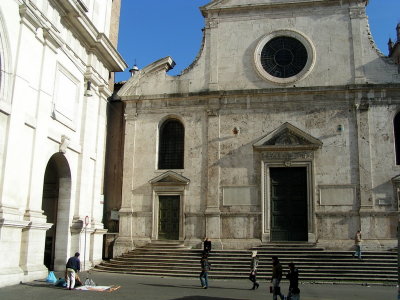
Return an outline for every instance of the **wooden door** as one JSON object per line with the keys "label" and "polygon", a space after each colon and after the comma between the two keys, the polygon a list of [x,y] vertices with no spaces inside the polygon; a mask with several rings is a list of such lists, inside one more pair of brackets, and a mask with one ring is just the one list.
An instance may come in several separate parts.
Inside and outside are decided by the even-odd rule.
{"label": "wooden door", "polygon": [[288,168],[270,168],[271,192],[271,237],[272,241],[308,241],[308,235],[307,198],[307,169],[304,167],[290,167]]}
{"label": "wooden door", "polygon": [[158,238],[166,240],[179,240],[179,227],[180,205],[180,196],[159,196],[159,217]]}

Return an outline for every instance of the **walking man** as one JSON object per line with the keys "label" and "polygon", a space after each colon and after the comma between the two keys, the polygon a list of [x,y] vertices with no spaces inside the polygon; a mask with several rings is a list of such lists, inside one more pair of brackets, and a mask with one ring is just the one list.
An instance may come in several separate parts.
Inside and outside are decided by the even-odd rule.
{"label": "walking man", "polygon": [[203,253],[201,260],[201,268],[202,270],[200,275],[200,279],[202,288],[207,289],[208,287],[208,271],[211,269],[208,260],[207,254],[205,253]]}
{"label": "walking man", "polygon": [[76,252],[74,256],[69,258],[66,265],[67,287],[70,290],[74,289],[75,285],[75,280],[76,272],[77,274],[80,270],[80,261],[79,256],[80,256],[79,252]]}
{"label": "walking man", "polygon": [[293,262],[292,262],[288,264],[289,270],[288,275],[287,273],[286,277],[289,281],[289,292],[287,298],[289,300],[300,300],[300,289],[298,288],[298,284],[299,276],[298,271]]}
{"label": "walking man", "polygon": [[279,295],[281,299],[282,300],[285,298],[280,289],[280,282],[282,278],[282,266],[279,261],[278,257],[274,256],[272,258],[272,266],[273,264],[272,271],[272,278],[271,280],[273,288],[273,300],[277,300],[277,296]]}

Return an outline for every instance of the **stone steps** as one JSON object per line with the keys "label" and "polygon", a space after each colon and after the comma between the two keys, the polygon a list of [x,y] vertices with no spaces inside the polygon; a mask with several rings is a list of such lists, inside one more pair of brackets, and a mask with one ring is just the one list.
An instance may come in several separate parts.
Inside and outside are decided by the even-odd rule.
{"label": "stone steps", "polygon": [[[257,277],[261,280],[269,280],[271,275],[271,256],[278,256],[286,274],[288,262],[294,261],[299,269],[301,281],[311,281],[315,282],[328,281],[382,283],[396,284],[398,274],[397,265],[397,252],[381,251],[373,251],[363,252],[363,260],[360,261],[352,257],[352,251],[326,251],[313,245],[279,244],[258,247],[248,250],[213,250],[209,258],[212,268],[209,274],[210,278],[229,279],[248,279],[251,254],[251,250],[257,250],[260,260]],[[200,272],[200,264],[201,250],[186,248],[183,244],[171,243],[152,243],[144,247],[136,249],[121,256],[95,266],[96,271],[142,275],[147,275],[181,277],[198,277]]]}

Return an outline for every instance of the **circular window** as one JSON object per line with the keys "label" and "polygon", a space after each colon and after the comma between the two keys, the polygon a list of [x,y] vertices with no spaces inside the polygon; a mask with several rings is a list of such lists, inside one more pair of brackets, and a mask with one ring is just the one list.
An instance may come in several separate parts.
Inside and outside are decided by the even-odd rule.
{"label": "circular window", "polygon": [[271,81],[278,83],[290,83],[299,80],[308,74],[311,70],[314,63],[314,48],[308,39],[296,32],[285,30],[283,31],[279,31],[264,37],[259,43],[256,49],[255,56],[255,60],[256,68],[263,77]]}

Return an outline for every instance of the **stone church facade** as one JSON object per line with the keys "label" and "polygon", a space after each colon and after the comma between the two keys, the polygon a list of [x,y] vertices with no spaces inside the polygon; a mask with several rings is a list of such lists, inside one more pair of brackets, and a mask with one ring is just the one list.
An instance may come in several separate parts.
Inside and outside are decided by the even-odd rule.
{"label": "stone church facade", "polygon": [[397,246],[396,233],[399,215],[400,157],[398,119],[400,107],[400,75],[393,61],[378,51],[372,39],[365,10],[368,1],[362,0],[215,0],[200,8],[205,20],[204,37],[200,52],[194,63],[174,78],[165,73],[175,65],[171,57],[162,58],[134,74],[119,90],[118,97],[125,105],[124,157],[122,199],[119,215],[119,236],[114,245],[115,256],[152,241],[179,241],[190,247],[199,247],[205,236],[212,240],[215,247],[245,249],[262,244],[287,242],[316,244],[327,248],[351,249],[355,232],[361,228],[366,249],[388,249]]}
{"label": "stone church facade", "polygon": [[106,231],[103,224],[103,179],[107,116],[106,112],[107,100],[111,96],[113,87],[113,72],[125,70],[126,64],[116,50],[120,4],[120,0],[56,0],[0,0],[0,233],[0,287],[27,281],[46,278],[49,270],[64,271],[66,260],[78,250],[81,254],[82,268],[88,268],[102,260],[103,235]]}

